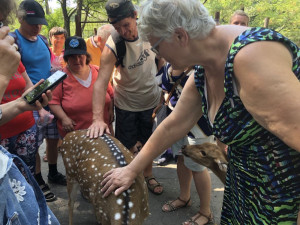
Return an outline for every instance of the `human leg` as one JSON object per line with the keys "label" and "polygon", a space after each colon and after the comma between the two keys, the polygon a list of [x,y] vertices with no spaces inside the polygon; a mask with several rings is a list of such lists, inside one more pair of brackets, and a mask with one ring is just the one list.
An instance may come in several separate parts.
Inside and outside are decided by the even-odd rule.
{"label": "human leg", "polygon": [[[50,190],[50,187],[46,183],[43,178],[42,176],[41,169],[41,163],[40,156],[38,150],[37,151],[35,157],[36,158],[35,171],[34,177],[41,189],[47,202],[55,201],[56,197]],[[39,148],[42,143],[44,139],[45,131],[45,126],[37,126],[36,139],[37,137],[37,149],[39,149]],[[35,119],[35,121],[38,121],[39,119],[39,115],[37,111],[33,111],[33,115]]]}
{"label": "human leg", "polygon": [[182,155],[178,155],[177,168],[177,173],[180,189],[180,193],[178,198],[172,201],[168,201],[167,203],[163,205],[162,210],[165,212],[170,212],[178,209],[184,207],[192,205],[190,199],[191,195],[190,195],[192,176],[192,171],[187,168],[184,164],[184,160]]}
{"label": "human leg", "polygon": [[200,208],[198,213],[189,220],[183,223],[183,225],[192,225],[196,223],[199,225],[206,224],[213,224],[212,221],[212,216],[210,208],[211,184],[210,176],[206,168],[205,170],[200,172],[196,171],[192,171],[194,181],[196,188],[200,201]]}
{"label": "human leg", "polygon": [[63,185],[66,185],[66,177],[59,172],[58,172],[57,168],[58,150],[58,148],[59,136],[55,118],[51,123],[47,125],[46,130],[45,136],[46,140],[46,152],[48,153],[47,157],[48,159],[48,166],[49,170],[48,175],[48,181],[52,183]]}
{"label": "human leg", "polygon": [[[137,113],[137,128],[138,130],[137,135],[138,135],[137,139],[143,146],[147,141],[152,133],[153,122],[152,119],[152,114],[154,109],[155,108],[143,111]],[[152,162],[147,165],[147,166],[144,171],[144,176],[147,182],[148,189],[153,193],[158,195],[163,193],[163,188],[161,184],[153,177]]]}
{"label": "human leg", "polygon": [[[198,213],[189,220],[183,223],[183,225],[191,225],[195,224],[195,223],[199,225],[208,224],[213,224],[212,216],[210,208],[211,190],[211,181],[210,176],[206,167],[200,165],[189,158],[184,156],[184,163],[186,167],[192,171],[193,178],[200,201],[200,208]],[[210,139],[195,139],[191,140],[191,138],[187,138],[187,144],[197,144]]]}

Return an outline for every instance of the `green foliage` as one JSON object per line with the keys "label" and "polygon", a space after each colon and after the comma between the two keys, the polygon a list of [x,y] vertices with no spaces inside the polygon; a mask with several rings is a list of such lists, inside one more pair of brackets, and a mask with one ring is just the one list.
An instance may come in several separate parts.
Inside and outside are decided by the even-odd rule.
{"label": "green foliage", "polygon": [[54,27],[64,27],[64,23],[63,16],[62,12],[60,8],[56,9],[51,11],[53,12],[49,15],[46,15],[46,19],[48,23],[48,26],[44,26],[43,30],[42,30],[41,34],[48,37],[48,34],[51,28]]}
{"label": "green foliage", "polygon": [[254,27],[258,26],[263,27],[265,18],[269,16],[269,28],[273,29],[279,32],[288,37],[299,45],[300,43],[300,0],[242,0],[238,1],[232,0],[208,0],[205,5],[213,17],[218,10],[220,13],[220,20],[221,24],[228,24],[231,16],[234,11],[243,7],[245,12],[249,15],[250,19],[250,26]]}

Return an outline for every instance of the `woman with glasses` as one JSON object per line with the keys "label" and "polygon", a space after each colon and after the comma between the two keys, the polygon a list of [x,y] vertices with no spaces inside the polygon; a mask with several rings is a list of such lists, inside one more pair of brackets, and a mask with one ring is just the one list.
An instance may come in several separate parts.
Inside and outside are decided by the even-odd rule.
{"label": "woman with glasses", "polygon": [[[103,182],[103,190],[105,197],[112,191],[117,195],[124,190],[129,187],[137,173],[142,170],[144,165],[161,153],[164,149],[187,133],[199,118],[203,115],[216,138],[228,146],[228,155],[229,161],[225,186],[224,197],[221,219],[221,224],[296,224],[299,216],[300,198],[300,143],[299,139],[300,127],[300,70],[299,47],[290,40],[279,33],[265,28],[253,28],[232,25],[216,26],[214,21],[204,6],[197,0],[147,0],[140,7],[138,25],[140,37],[150,42],[152,46],[163,37],[158,49],[161,56],[171,63],[174,69],[181,69],[195,65],[195,75],[190,77],[186,84],[179,101],[171,115],[165,119],[153,134],[140,153],[128,166],[110,171]],[[197,224],[194,218],[185,225]]]}

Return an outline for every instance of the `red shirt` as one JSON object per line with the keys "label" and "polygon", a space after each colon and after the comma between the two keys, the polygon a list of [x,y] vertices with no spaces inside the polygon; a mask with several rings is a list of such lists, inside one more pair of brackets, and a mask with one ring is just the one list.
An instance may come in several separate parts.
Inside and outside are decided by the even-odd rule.
{"label": "red shirt", "polygon": [[[32,111],[27,111],[25,112],[20,114],[13,119],[1,126],[0,127],[0,138],[3,139],[12,137],[20,133],[25,131],[33,126],[35,122]],[[25,68],[21,62],[20,63],[20,64],[17,71],[13,76],[10,81],[6,89],[3,97],[1,103],[2,104],[12,101],[20,97],[21,97],[25,90],[26,84],[26,83],[22,75],[23,72],[25,72]]]}
{"label": "red shirt", "polygon": [[[92,73],[92,78],[91,83],[89,87],[85,87],[81,84],[78,81],[65,66],[64,71],[69,76],[52,91],[52,99],[49,103],[49,105],[61,105],[65,113],[76,123],[75,130],[83,129],[87,129],[92,123],[92,119],[93,115],[92,110],[93,86],[98,76],[98,67],[93,65],[89,65]],[[62,129],[62,123],[59,119],[57,123],[58,127],[59,133],[63,138],[67,133]],[[107,104],[109,104],[111,100],[110,96],[107,92],[106,97],[105,111],[107,108]],[[108,87],[110,93],[112,93],[112,86]],[[107,114],[105,117],[109,119]]]}

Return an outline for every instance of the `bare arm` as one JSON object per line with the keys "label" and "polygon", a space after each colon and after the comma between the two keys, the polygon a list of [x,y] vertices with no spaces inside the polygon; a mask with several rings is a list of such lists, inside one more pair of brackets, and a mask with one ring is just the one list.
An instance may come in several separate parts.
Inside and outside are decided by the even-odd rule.
{"label": "bare arm", "polygon": [[20,61],[20,55],[18,51],[17,52],[14,46],[13,48],[14,38],[8,35],[9,29],[7,26],[3,26],[5,27],[0,28],[0,100],[2,100],[3,95],[9,82],[11,77],[13,76],[17,69]]}
{"label": "bare arm", "polygon": [[292,71],[292,58],[290,53],[286,47],[280,43],[268,42],[259,42],[247,46],[237,54],[235,61],[234,69],[238,84],[239,94],[246,108],[258,123],[275,135],[293,149],[300,151],[300,143],[299,139],[300,127],[300,119],[299,115],[300,109],[300,83]]}
{"label": "bare arm", "polygon": [[26,90],[33,86],[33,84],[28,75],[26,71],[25,71],[20,75],[22,75],[26,83],[26,85],[25,90]]}
{"label": "bare arm", "polygon": [[[33,84],[28,75],[26,71],[22,73],[22,75],[26,83],[25,91],[26,90],[27,90],[33,86]],[[40,123],[43,123],[46,116],[47,116],[52,113],[50,113],[43,108],[39,109],[38,111],[40,118]],[[52,121],[51,119],[49,122],[49,124],[51,120]]]}
{"label": "bare arm", "polygon": [[63,129],[66,131],[64,132],[69,132],[75,130],[76,123],[66,114],[61,106],[62,105],[54,104],[49,104],[49,106],[54,115],[60,120],[61,120]]}
{"label": "bare arm", "polygon": [[99,70],[98,77],[94,84],[93,93],[93,123],[89,128],[87,134],[90,138],[96,138],[101,135],[105,132],[110,133],[107,125],[104,121],[104,111],[105,99],[108,83],[114,67],[116,60],[115,56],[111,50],[105,45],[101,58],[101,66]]}
{"label": "bare arm", "polygon": [[47,93],[42,95],[43,100],[42,104],[37,100],[35,104],[36,105],[30,105],[24,100],[23,96],[30,91],[36,86],[41,83],[41,81],[34,85],[34,86],[23,93],[22,97],[19,98],[13,101],[1,105],[0,107],[2,111],[2,117],[0,121],[0,125],[2,125],[14,118],[16,116],[23,112],[27,111],[38,110],[47,105],[49,100],[51,100],[52,96],[51,91],[47,91]]}
{"label": "bare arm", "polygon": [[181,138],[186,135],[202,115],[201,102],[201,97],[196,88],[194,82],[194,77],[191,76],[185,86],[181,96],[174,110],[158,127],[144,146],[141,151],[128,166],[109,171],[105,176],[106,177],[102,183],[104,186],[101,192],[105,192],[103,196],[108,196],[111,192],[117,188],[115,195],[119,194],[123,191],[129,188],[136,176],[145,169],[147,165],[152,162],[154,158],[161,154],[164,150]]}

